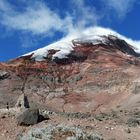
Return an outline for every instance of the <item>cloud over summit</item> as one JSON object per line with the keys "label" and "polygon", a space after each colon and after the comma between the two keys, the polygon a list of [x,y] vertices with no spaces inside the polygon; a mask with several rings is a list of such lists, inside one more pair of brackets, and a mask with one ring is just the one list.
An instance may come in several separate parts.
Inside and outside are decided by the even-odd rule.
{"label": "cloud over summit", "polygon": [[[30,1],[23,0],[17,1],[17,3],[12,1],[13,0],[0,0],[0,26],[11,31],[16,31],[20,32],[21,37],[20,35],[19,39],[25,38],[23,35],[26,34],[27,36],[23,43],[22,41],[22,46],[30,46],[34,43],[33,38],[37,36],[40,38],[53,36],[56,32],[60,32],[62,34],[61,37],[66,36],[73,36],[73,35],[90,28],[95,26],[99,26],[100,21],[106,19],[106,17],[111,17],[115,15],[119,18],[115,21],[118,21],[119,23],[119,19],[123,19],[133,8],[134,4],[139,0],[98,0],[98,1],[99,5],[103,5],[101,9],[98,9],[94,4],[97,0],[69,0],[65,1],[61,0],[55,0],[56,3],[51,7],[49,3],[51,1],[43,0],[28,0]],[[15,5],[18,3],[19,5]],[[55,4],[59,6],[55,6],[55,5]],[[62,15],[63,12],[63,17]],[[28,38],[29,35],[29,40]]]}
{"label": "cloud over summit", "polygon": [[[25,11],[23,12],[16,11],[15,9],[12,9],[12,5],[9,6],[5,5],[3,6],[6,6],[1,8],[3,8],[3,12],[1,24],[9,28],[17,30],[28,31],[33,33],[34,34],[40,34],[51,31],[52,30],[61,30],[62,26],[63,26],[63,22],[67,22],[66,18],[65,20],[64,18],[62,22],[62,20],[57,13],[56,13],[52,11],[45,5],[42,4],[44,3],[37,3],[31,6],[26,7]],[[5,2],[2,3],[6,4]],[[56,25],[57,23],[57,27]],[[9,10],[6,10],[7,9]]]}
{"label": "cloud over summit", "polygon": [[[43,0],[39,0],[35,1],[31,0],[28,2],[24,0],[21,0],[20,4],[25,6],[23,11],[20,11],[16,9],[13,4],[8,1],[10,0],[1,0],[0,3],[0,15],[1,19],[0,24],[10,29],[19,30],[27,32],[31,32],[31,33],[36,35],[43,34],[51,34],[56,31],[58,31],[66,33],[70,32],[74,28],[85,28],[90,26],[97,25],[98,23],[103,17],[104,16],[112,14],[113,13],[109,11],[112,10],[117,13],[118,17],[125,17],[125,16],[132,8],[134,4],[137,0],[98,0],[105,6],[106,12],[104,13],[100,12],[100,14],[94,5],[91,6],[86,3],[86,0],[68,0],[69,7],[70,11],[68,10],[65,11],[65,16],[62,17],[57,11],[63,10],[65,9],[58,9],[55,11],[48,7],[47,3]],[[57,0],[57,3],[61,4],[64,2],[61,0]],[[91,0],[91,3],[95,1]]]}
{"label": "cloud over summit", "polygon": [[14,9],[13,5],[8,2],[8,0],[1,0],[0,3],[0,16],[2,20],[1,19],[0,24],[10,29],[25,31],[30,32],[35,35],[47,33],[48,34],[52,34],[50,33],[57,31],[64,32],[68,32],[73,29],[71,28],[78,27],[84,27],[89,24],[91,23],[95,24],[97,20],[97,16],[94,13],[94,9],[93,11],[91,7],[85,6],[84,0],[78,0],[75,2],[70,2],[71,6],[77,7],[72,10],[72,14],[68,11],[66,11],[67,14],[62,18],[59,14],[49,8],[46,3],[42,1],[43,2],[39,1],[30,3],[30,5],[28,4],[24,11],[19,11],[15,9]]}

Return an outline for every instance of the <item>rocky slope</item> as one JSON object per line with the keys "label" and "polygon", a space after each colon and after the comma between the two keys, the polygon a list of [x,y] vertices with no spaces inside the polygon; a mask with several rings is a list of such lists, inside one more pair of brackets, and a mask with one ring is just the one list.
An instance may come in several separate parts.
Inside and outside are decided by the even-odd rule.
{"label": "rocky slope", "polygon": [[[1,93],[5,99],[1,99],[1,102],[6,101],[13,103],[16,96],[23,92],[32,98],[33,101],[37,100],[40,103],[56,110],[70,112],[75,112],[79,110],[85,112],[87,111],[94,112],[105,106],[113,107],[112,104],[115,106],[119,105],[126,96],[130,96],[133,92],[135,97],[137,95],[134,93],[139,91],[139,69],[140,65],[139,54],[134,51],[131,45],[130,45],[123,40],[111,35],[107,36],[102,36],[84,40],[76,39],[72,41],[71,51],[66,55],[62,45],[61,49],[53,49],[47,50],[47,54],[38,53],[38,51],[18,58],[10,61],[4,64],[2,62],[0,67],[1,71],[1,88],[0,86]],[[62,58],[57,54],[61,51]],[[38,62],[38,57],[42,58]],[[9,98],[8,95],[11,97],[11,93],[13,98]],[[106,109],[109,107],[105,107]]]}
{"label": "rocky slope", "polygon": [[82,38],[74,39],[70,42],[66,43],[62,43],[60,42],[38,50],[25,55],[5,63],[0,63],[0,107],[2,108],[6,105],[7,101],[11,107],[15,104],[16,100],[20,94],[25,93],[29,98],[31,102],[31,106],[37,106],[42,108],[46,108],[50,110],[61,114],[70,115],[80,113],[78,117],[86,114],[86,116],[97,115],[103,113],[108,113],[112,111],[112,110],[118,112],[121,110],[128,110],[128,112],[133,112],[133,110],[139,110],[140,104],[140,63],[139,54],[134,50],[133,46],[129,44],[124,40],[115,36],[111,35],[103,36],[91,36],[86,38]]}

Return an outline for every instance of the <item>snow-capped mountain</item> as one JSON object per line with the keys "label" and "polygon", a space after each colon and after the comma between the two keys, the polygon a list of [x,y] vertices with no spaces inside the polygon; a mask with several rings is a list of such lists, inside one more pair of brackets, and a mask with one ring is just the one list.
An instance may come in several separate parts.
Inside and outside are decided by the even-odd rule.
{"label": "snow-capped mountain", "polygon": [[48,51],[51,50],[56,50],[56,53],[53,54],[52,59],[57,58],[61,58],[59,59],[65,58],[73,51],[74,47],[76,47],[84,44],[89,44],[93,46],[101,44],[103,45],[112,46],[116,46],[117,49],[119,45],[119,50],[125,53],[132,55],[139,56],[140,50],[140,42],[138,41],[134,41],[131,39],[124,37],[126,36],[121,35],[118,33],[109,29],[107,29],[99,27],[93,27],[95,28],[90,28],[79,33],[79,32],[74,33],[67,36],[59,41],[44,47],[37,50],[24,55],[22,56],[26,56],[32,54],[33,54],[32,57],[33,58],[37,61],[41,61],[48,55]]}
{"label": "snow-capped mountain", "polygon": [[4,105],[7,101],[11,105],[17,99],[18,95],[25,93],[29,97],[33,104],[37,104],[43,108],[49,108],[57,112],[70,113],[74,113],[79,112],[83,114],[88,113],[94,114],[94,113],[111,111],[118,108],[120,113],[121,108],[125,108],[125,110],[135,107],[139,108],[140,104],[139,105],[140,94],[138,94],[140,90],[140,62],[138,50],[139,42],[131,40],[120,35],[119,34],[108,29],[98,28],[91,29],[81,32],[76,32],[64,38],[57,42],[15,59],[5,63],[0,63],[0,95],[1,93],[0,103]]}

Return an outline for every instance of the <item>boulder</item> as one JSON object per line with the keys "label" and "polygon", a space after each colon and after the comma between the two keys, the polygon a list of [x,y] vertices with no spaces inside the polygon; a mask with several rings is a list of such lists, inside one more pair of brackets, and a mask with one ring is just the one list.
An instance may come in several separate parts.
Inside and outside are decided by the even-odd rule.
{"label": "boulder", "polygon": [[9,77],[9,73],[5,71],[0,70],[0,80],[2,80]]}
{"label": "boulder", "polygon": [[26,109],[26,110],[17,116],[17,124],[20,125],[33,125],[38,123],[39,117],[39,109]]}

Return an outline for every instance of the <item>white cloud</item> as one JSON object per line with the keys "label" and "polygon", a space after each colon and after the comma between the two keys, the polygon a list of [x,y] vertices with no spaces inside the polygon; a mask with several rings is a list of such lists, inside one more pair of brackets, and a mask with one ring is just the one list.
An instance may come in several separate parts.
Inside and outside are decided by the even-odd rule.
{"label": "white cloud", "polygon": [[7,1],[1,0],[0,3],[0,13],[3,12],[7,12],[5,11],[10,12],[11,11],[11,7]]}
{"label": "white cloud", "polygon": [[[102,15],[97,14],[97,10],[94,6],[90,6],[86,4],[86,0],[71,0],[70,3],[69,7],[72,7],[71,12],[67,10],[65,16],[61,17],[58,13],[59,13],[49,8],[43,1],[37,0],[37,2],[31,2],[32,0],[28,3],[24,9],[24,11],[20,11],[18,10],[6,0],[0,0],[0,23],[4,26],[9,29],[18,30],[25,32],[29,32],[33,35],[51,35],[57,31],[61,31],[60,32],[65,34],[67,39],[71,39],[80,35],[84,34],[85,31],[89,33],[89,34],[94,33],[92,28],[91,25],[96,27],[100,19],[107,13],[103,13]],[[113,10],[117,13],[119,18],[125,17],[127,14],[131,9],[137,0],[101,0],[104,4],[107,10]],[[32,46],[33,43],[32,38],[28,40],[28,38],[24,38],[22,43],[25,43],[21,45],[24,47]],[[130,39],[129,42],[138,44],[139,42],[138,41],[134,41]],[[22,0],[23,3],[27,1],[23,0]],[[111,14],[115,14],[112,11]],[[94,31],[96,31],[95,28]]]}
{"label": "white cloud", "polygon": [[[71,0],[70,3],[70,7],[72,7],[71,14],[70,11],[66,11],[67,14],[62,18],[58,13],[50,9],[46,4],[41,1],[31,2],[26,5],[27,6],[24,11],[18,11],[6,0],[1,0],[0,3],[0,15],[1,19],[0,23],[9,29],[19,30],[27,32],[31,32],[34,35],[40,35],[44,34],[50,36],[48,35],[52,35],[55,31],[59,31],[66,34],[78,28],[83,29],[90,26],[98,25],[98,23],[102,17],[103,17],[104,13],[101,15],[97,14],[97,9],[93,6],[87,5],[85,0]],[[119,17],[124,17],[129,11],[133,6],[136,0],[99,0],[104,3],[107,9],[108,10],[112,9],[115,10]],[[27,1],[22,0],[22,3],[25,3]]]}
{"label": "white cloud", "polygon": [[10,29],[12,29],[30,32],[33,34],[37,35],[44,34],[50,35],[54,33],[55,31],[59,31],[66,34],[78,28],[79,28],[83,29],[92,25],[98,25],[98,22],[107,14],[115,14],[112,12],[108,12],[108,10],[114,10],[120,18],[125,17],[129,11],[130,11],[134,4],[137,0],[99,0],[104,3],[105,6],[107,11],[101,15],[97,14],[97,11],[95,7],[86,4],[86,0],[70,0],[70,6],[68,7],[72,7],[71,10],[73,12],[67,11],[64,12],[67,13],[63,18],[58,14],[60,12],[56,12],[51,9],[42,1],[38,0],[35,2],[31,0],[30,2],[26,2],[25,0],[22,0],[22,4],[27,3],[26,7],[23,12],[15,10],[14,6],[9,3],[8,4],[8,0],[0,0],[0,19],[1,17],[0,24],[1,24]]}
{"label": "white cloud", "polygon": [[18,11],[6,0],[1,0],[0,3],[0,11],[2,11],[0,14],[1,19],[0,23],[6,27],[10,29],[12,29],[30,32],[33,34],[37,35],[44,34],[50,35],[56,31],[59,31],[66,34],[72,30],[76,28],[83,28],[90,24],[94,25],[98,22],[98,17],[94,8],[95,7],[90,8],[90,7],[85,5],[85,0],[76,0],[70,1],[71,7],[75,6],[75,9],[74,7],[71,14],[69,11],[66,11],[66,15],[62,18],[59,14],[52,10],[44,3],[40,1],[35,2],[31,3],[26,7],[24,12]]}
{"label": "white cloud", "polygon": [[[38,34],[49,33],[54,30],[62,30],[62,26],[65,30],[65,26],[69,24],[66,24],[72,21],[68,21],[68,18],[64,19],[61,19],[56,13],[52,11],[46,6],[41,3],[36,3],[39,5],[34,5],[31,7],[27,7],[25,12],[19,13],[21,12],[18,12],[13,9],[12,8],[12,6],[10,6],[4,5],[7,3],[1,3],[1,5],[0,7],[3,11],[1,23],[2,24],[7,27],[10,28],[18,30],[28,31],[33,33],[34,34]],[[13,10],[9,10],[10,9],[11,9]]]}
{"label": "white cloud", "polygon": [[76,26],[80,28],[83,28],[87,26],[92,25],[92,26],[97,24],[100,18],[100,16],[98,15],[94,6],[90,6],[86,5],[86,1],[84,0],[73,0],[71,1],[73,9],[76,9],[74,10],[73,10],[73,14],[77,21]]}
{"label": "white cloud", "polygon": [[[132,9],[134,5],[137,0],[101,0],[104,4],[107,9],[110,10],[114,10],[119,18],[124,18]],[[114,14],[112,13],[111,13],[112,15]]]}

